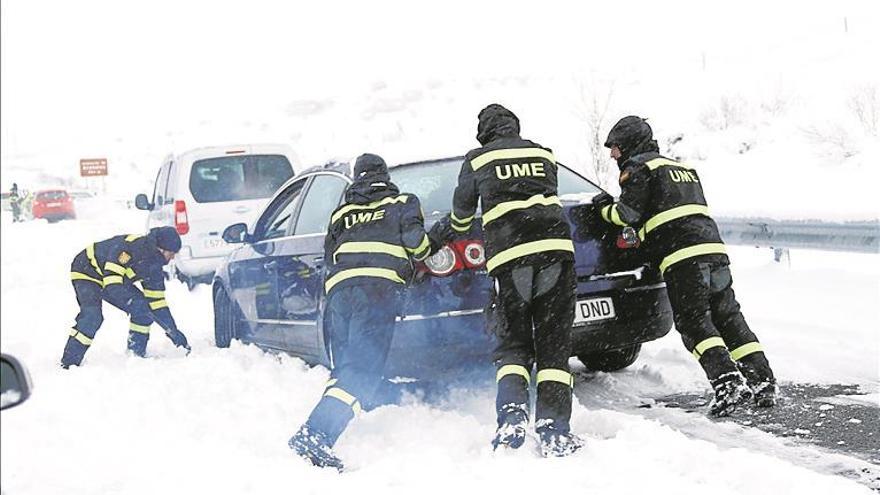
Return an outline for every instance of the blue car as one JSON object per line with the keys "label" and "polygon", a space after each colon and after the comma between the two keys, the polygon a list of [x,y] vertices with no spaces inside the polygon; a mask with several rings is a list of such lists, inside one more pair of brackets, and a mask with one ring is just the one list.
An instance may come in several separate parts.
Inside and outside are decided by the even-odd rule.
{"label": "blue car", "polygon": [[[250,230],[242,223],[229,226],[222,235],[227,242],[242,244],[221,263],[213,282],[216,346],[228,347],[233,339],[297,356],[309,363],[329,365],[326,337],[322,330],[324,238],[331,213],[341,203],[345,189],[351,182],[351,165],[335,163],[306,170],[281,186]],[[559,195],[574,238],[578,284],[575,325],[573,329],[573,353],[589,370],[610,371],[625,368],[636,360],[642,343],[663,337],[673,324],[665,287],[655,267],[648,266],[636,240],[601,222],[589,200],[602,189],[561,164],[559,168]],[[417,262],[396,327],[385,375],[426,379],[448,377],[473,367],[490,366],[495,337],[487,332],[482,311],[489,301],[492,279],[487,275],[480,222],[474,221],[472,230],[422,263]],[[428,226],[449,212],[463,156],[400,165],[390,168],[391,178],[402,191],[419,196]]]}

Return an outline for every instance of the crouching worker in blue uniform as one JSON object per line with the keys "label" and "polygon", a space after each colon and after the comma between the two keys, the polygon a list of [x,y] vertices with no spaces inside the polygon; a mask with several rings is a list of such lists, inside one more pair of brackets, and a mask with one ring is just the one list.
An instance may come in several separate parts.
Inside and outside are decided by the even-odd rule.
{"label": "crouching worker in blue uniform", "polygon": [[[130,315],[128,349],[136,355],[144,357],[151,323],[157,322],[176,346],[190,350],[186,337],[178,330],[165,299],[163,266],[168,263],[181,248],[181,240],[174,227],[159,227],[153,229],[146,235],[121,235],[89,245],[74,258],[71,267],[71,278],[80,309],[64,350],[61,362],[63,368],[80,365],[98,330],[103,322],[102,301],[106,301]],[[135,282],[140,282],[142,288],[136,287]]]}
{"label": "crouching worker in blue uniform", "polygon": [[360,411],[362,403],[369,403],[380,384],[391,342],[396,318],[401,309],[403,288],[413,272],[411,260],[424,260],[436,249],[425,232],[423,216],[418,198],[411,194],[401,193],[391,181],[384,160],[377,155],[364,154],[357,159],[354,169],[354,181],[346,191],[344,204],[335,210],[331,217],[324,248],[326,268],[324,289],[327,295],[323,319],[325,340],[328,344],[331,361],[331,375],[322,397],[305,423],[289,441],[290,448],[316,466],[342,469],[343,465],[331,449],[354,415]]}

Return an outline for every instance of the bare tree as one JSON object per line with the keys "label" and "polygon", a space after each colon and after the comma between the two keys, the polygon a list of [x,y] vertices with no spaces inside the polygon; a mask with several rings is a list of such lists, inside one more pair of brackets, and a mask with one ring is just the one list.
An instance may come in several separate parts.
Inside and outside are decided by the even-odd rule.
{"label": "bare tree", "polygon": [[850,97],[849,104],[866,133],[871,136],[877,136],[880,128],[880,101],[877,94],[877,86],[873,85],[866,85],[856,90]]}
{"label": "bare tree", "polygon": [[607,189],[611,177],[610,170],[610,161],[604,149],[604,137],[607,132],[607,125],[606,118],[614,93],[614,81],[610,82],[606,88],[599,89],[597,84],[588,84],[583,81],[578,81],[578,87],[580,100],[578,108],[579,117],[586,123],[588,139],[591,156],[588,167],[596,181],[603,189]]}

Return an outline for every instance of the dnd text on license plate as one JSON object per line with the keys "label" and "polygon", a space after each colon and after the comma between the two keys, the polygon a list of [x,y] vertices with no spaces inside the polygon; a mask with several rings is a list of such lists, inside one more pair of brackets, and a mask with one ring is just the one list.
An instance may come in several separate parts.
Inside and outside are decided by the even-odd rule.
{"label": "dnd text on license plate", "polygon": [[616,316],[615,310],[612,299],[608,297],[579,300],[576,302],[574,323],[577,324],[613,318]]}

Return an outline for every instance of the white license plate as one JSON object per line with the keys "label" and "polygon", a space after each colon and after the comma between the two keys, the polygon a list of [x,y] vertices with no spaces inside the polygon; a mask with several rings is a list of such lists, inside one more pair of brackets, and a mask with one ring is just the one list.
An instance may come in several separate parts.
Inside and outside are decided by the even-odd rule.
{"label": "white license plate", "polygon": [[225,241],[221,238],[208,238],[204,240],[204,246],[208,249],[212,249],[220,247],[224,245]]}
{"label": "white license plate", "polygon": [[48,202],[47,207],[60,207],[61,205],[61,203],[49,203]]}
{"label": "white license plate", "polygon": [[608,297],[579,300],[576,302],[574,323],[584,323],[614,318],[616,315],[612,299]]}

